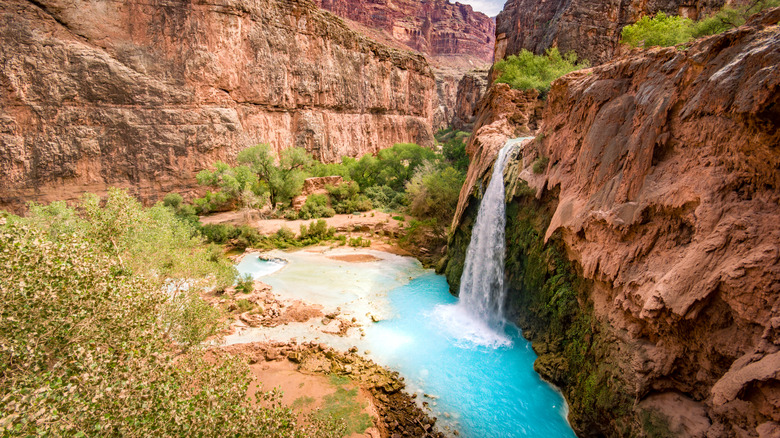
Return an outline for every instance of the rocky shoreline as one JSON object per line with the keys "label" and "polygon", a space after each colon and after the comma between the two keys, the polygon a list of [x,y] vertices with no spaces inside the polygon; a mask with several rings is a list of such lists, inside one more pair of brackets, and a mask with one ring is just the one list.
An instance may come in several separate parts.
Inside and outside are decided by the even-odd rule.
{"label": "rocky shoreline", "polygon": [[299,343],[294,342],[259,342],[212,348],[213,354],[229,354],[246,358],[250,364],[287,360],[297,365],[298,372],[305,374],[315,374],[334,375],[348,377],[371,395],[378,412],[378,420],[376,425],[382,438],[420,437],[425,438],[445,438],[445,434],[437,429],[436,424],[437,419],[428,415],[415,401],[416,396],[404,391],[406,384],[398,372],[390,371],[357,353],[357,347],[341,353],[328,345],[311,342]]}

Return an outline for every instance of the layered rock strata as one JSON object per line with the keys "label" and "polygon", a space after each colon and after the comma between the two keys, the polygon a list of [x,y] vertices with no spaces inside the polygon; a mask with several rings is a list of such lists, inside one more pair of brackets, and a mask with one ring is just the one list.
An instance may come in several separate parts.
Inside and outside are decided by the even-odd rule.
{"label": "layered rock strata", "polygon": [[[775,9],[743,27],[698,41],[683,52],[674,48],[639,51],[598,67],[565,76],[554,83],[545,108],[539,135],[515,151],[505,176],[509,198],[507,218],[507,268],[512,314],[539,354],[535,369],[562,388],[571,406],[570,420],[580,436],[774,436],[780,428],[780,199],[780,74],[776,68],[780,60],[780,9]],[[480,123],[469,152],[473,158],[454,224],[447,273],[451,281],[457,282],[482,184],[503,138],[511,136],[511,123],[505,115],[487,125]]]}
{"label": "layered rock strata", "polygon": [[26,200],[45,201],[76,198],[84,191],[102,192],[109,186],[126,187],[146,201],[157,199],[168,191],[191,192],[195,186],[195,173],[218,159],[230,161],[241,148],[269,141],[277,150],[293,146],[305,147],[321,160],[334,161],[343,156],[359,156],[402,141],[432,145],[432,123],[436,90],[433,74],[423,56],[387,48],[348,29],[342,21],[305,0],[136,1],[0,0],[0,208],[19,208]]}
{"label": "layered rock strata", "polygon": [[339,16],[359,23],[369,28],[381,31],[386,38],[446,63],[446,58],[451,58],[449,64],[473,65],[474,61],[479,64],[492,63],[495,38],[495,25],[492,19],[480,12],[475,12],[471,6],[459,3],[451,3],[447,0],[316,0],[319,6]]}
{"label": "layered rock strata", "polygon": [[495,59],[499,60],[518,53],[524,48],[539,55],[552,46],[559,47],[562,52],[574,51],[582,58],[589,60],[594,65],[611,60],[616,52],[622,28],[639,20],[642,16],[662,11],[666,13],[697,19],[717,10],[725,4],[727,0],[623,0],[606,2],[599,0],[556,0],[540,2],[535,0],[509,0],[500,14],[496,17],[496,34]]}
{"label": "layered rock strata", "polygon": [[489,69],[486,68],[472,70],[466,73],[460,80],[457,87],[456,100],[450,125],[456,129],[461,130],[471,130],[475,121],[477,105],[487,90]]}

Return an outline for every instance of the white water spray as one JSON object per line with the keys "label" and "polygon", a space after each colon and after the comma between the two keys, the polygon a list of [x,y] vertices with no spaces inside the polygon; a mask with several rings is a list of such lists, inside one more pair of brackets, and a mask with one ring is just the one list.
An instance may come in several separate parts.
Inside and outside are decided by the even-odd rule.
{"label": "white water spray", "polygon": [[509,139],[501,150],[495,163],[491,179],[482,200],[467,252],[460,287],[460,306],[495,329],[504,329],[504,305],[506,292],[504,286],[505,234],[506,219],[505,204],[504,170],[509,153],[516,144],[527,139]]}

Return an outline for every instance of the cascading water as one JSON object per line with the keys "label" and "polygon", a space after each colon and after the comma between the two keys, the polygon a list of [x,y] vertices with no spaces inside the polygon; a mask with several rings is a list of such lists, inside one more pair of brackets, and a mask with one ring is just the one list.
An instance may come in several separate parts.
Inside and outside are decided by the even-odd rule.
{"label": "cascading water", "polygon": [[467,251],[459,294],[461,308],[489,324],[492,328],[503,332],[505,292],[504,284],[505,230],[506,223],[505,204],[504,170],[509,154],[515,145],[527,139],[522,138],[509,140],[500,151],[488,186],[483,197]]}

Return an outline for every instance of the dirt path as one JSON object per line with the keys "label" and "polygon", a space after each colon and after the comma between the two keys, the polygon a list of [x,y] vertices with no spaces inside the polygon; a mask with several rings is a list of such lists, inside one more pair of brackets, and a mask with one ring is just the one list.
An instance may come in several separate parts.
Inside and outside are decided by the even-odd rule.
{"label": "dirt path", "polygon": [[[299,371],[297,365],[287,360],[273,360],[254,364],[250,366],[251,371],[257,382],[262,384],[261,390],[266,392],[276,388],[282,392],[281,402],[286,406],[292,407],[303,414],[307,414],[326,407],[326,403],[338,403],[351,405],[354,411],[350,417],[351,421],[348,426],[360,428],[359,423],[369,421],[373,423],[380,421],[379,414],[371,396],[363,389],[346,378],[338,378],[330,377],[320,374],[309,374]],[[374,425],[361,432],[353,432],[346,436],[350,438],[380,438],[380,432]],[[252,385],[248,396],[253,397],[258,389],[258,385]]]}

